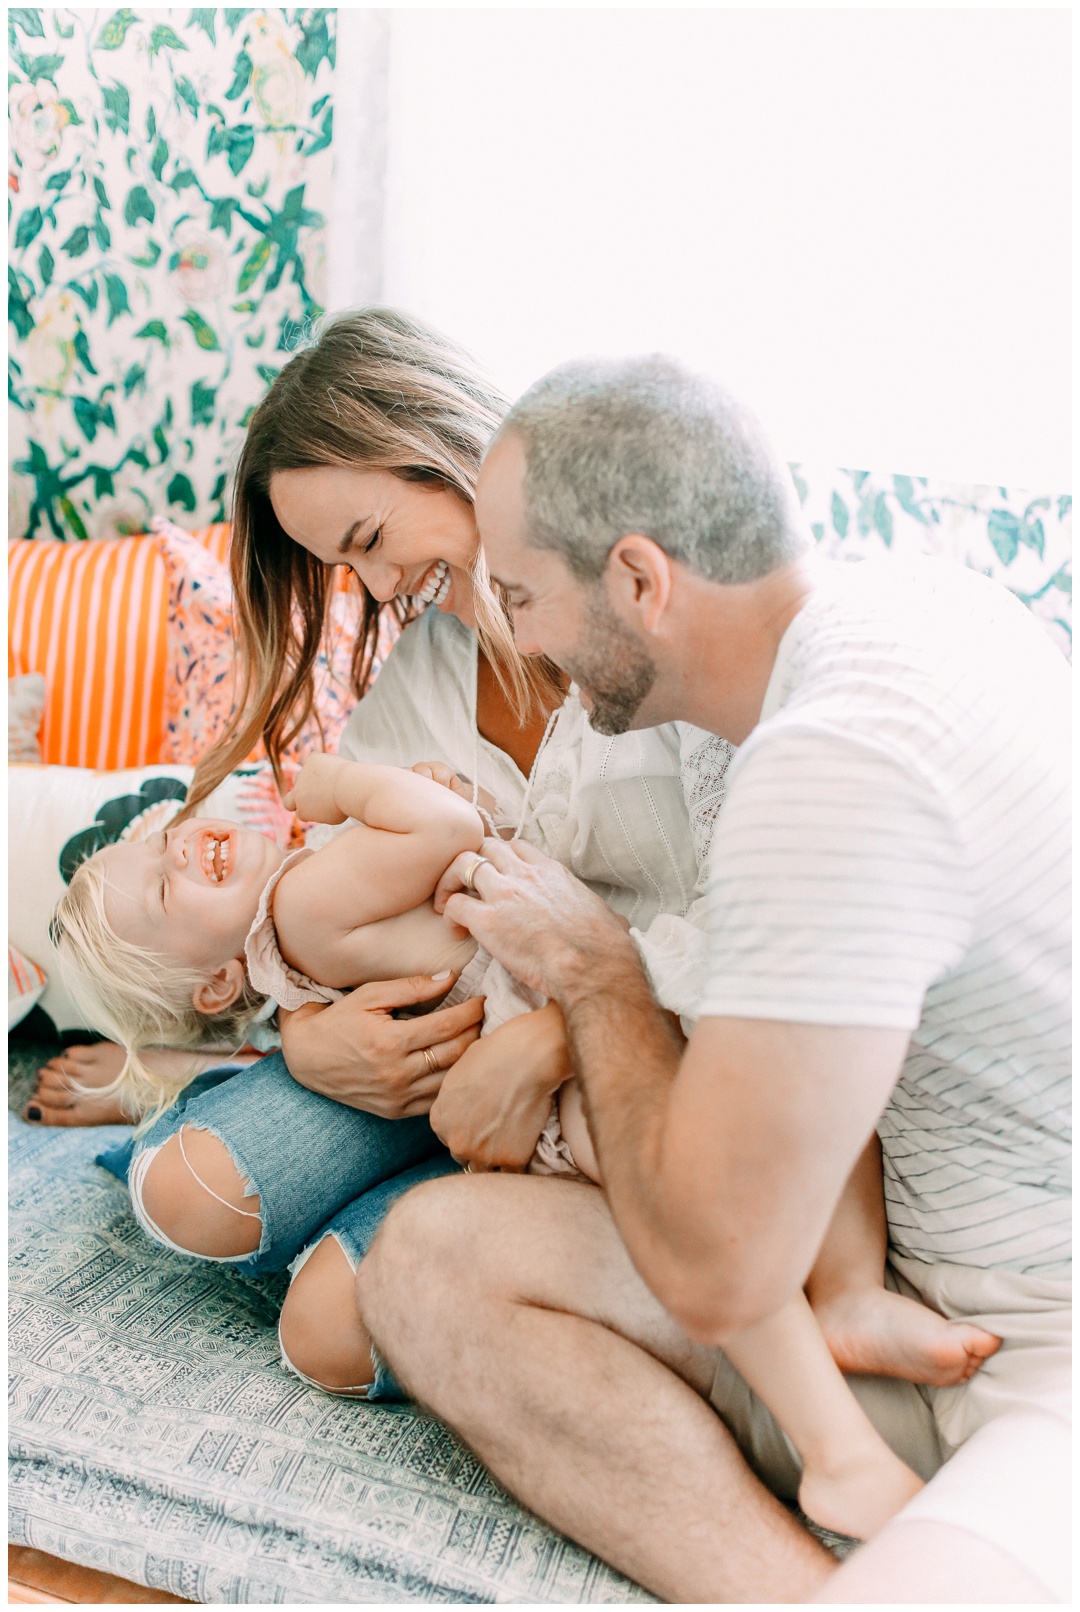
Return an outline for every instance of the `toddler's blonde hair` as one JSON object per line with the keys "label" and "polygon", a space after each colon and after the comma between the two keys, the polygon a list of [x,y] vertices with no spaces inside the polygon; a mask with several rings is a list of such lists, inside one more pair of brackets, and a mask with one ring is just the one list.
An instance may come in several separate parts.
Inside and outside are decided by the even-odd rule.
{"label": "toddler's blonde hair", "polygon": [[249,1027],[268,1001],[245,978],[244,990],[234,1003],[217,1014],[206,1014],[194,1007],[193,994],[206,975],[125,941],[111,926],[105,912],[106,871],[99,852],[79,865],[51,920],[50,937],[60,956],[64,978],[89,1025],[120,1045],[127,1056],[118,1078],[99,1095],[117,1095],[127,1111],[148,1126],[174,1101],[196,1072],[174,1081],[152,1073],[141,1057],[149,1049],[193,1050],[208,1044],[221,1044],[224,1056],[243,1045]]}

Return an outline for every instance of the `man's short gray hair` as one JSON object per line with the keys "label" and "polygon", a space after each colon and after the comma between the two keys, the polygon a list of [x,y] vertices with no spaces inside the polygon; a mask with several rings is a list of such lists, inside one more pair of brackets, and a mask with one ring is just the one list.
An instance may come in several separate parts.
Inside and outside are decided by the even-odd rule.
{"label": "man's short gray hair", "polygon": [[743,583],[763,577],[802,553],[809,545],[792,479],[751,412],[718,385],[660,354],[626,360],[584,359],[561,365],[532,386],[511,409],[498,435],[518,435],[526,456],[527,536],[532,545],[558,552],[578,577],[594,581],[603,573],[611,548],[626,534],[641,533],[697,573],[719,583]]}

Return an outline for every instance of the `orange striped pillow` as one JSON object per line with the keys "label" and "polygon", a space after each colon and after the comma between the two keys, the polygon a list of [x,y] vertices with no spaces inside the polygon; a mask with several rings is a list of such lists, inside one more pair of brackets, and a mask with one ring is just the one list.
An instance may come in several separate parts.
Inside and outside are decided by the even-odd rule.
{"label": "orange striped pillow", "polygon": [[[41,671],[47,683],[41,741],[43,762],[111,770],[150,764],[162,758],[166,665],[167,584],[164,565],[154,543],[144,537],[76,543],[21,539],[9,544],[9,676]],[[227,555],[229,527],[221,522],[191,534],[221,560]]]}

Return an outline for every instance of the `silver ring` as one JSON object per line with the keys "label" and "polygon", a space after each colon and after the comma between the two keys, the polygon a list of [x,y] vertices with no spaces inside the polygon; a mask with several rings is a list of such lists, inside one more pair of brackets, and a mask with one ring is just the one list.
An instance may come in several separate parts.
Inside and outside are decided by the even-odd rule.
{"label": "silver ring", "polygon": [[466,1173],[474,1173],[472,1164],[470,1162],[466,1162],[463,1167]]}
{"label": "silver ring", "polygon": [[480,865],[491,865],[488,858],[478,855],[470,864],[463,877],[463,887],[472,894],[477,894],[474,881]]}
{"label": "silver ring", "polygon": [[423,1054],[429,1073],[434,1073],[440,1071],[440,1066],[436,1055],[431,1047],[422,1049]]}

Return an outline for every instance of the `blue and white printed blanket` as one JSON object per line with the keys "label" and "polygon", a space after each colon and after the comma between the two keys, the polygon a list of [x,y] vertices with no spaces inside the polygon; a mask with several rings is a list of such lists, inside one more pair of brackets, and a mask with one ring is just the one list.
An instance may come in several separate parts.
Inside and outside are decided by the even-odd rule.
{"label": "blue and white printed blanket", "polygon": [[[409,1407],[370,1407],[324,1395],[285,1373],[278,1364],[275,1325],[285,1278],[256,1280],[149,1246],[130,1214],[125,1191],[92,1158],[123,1131],[41,1130],[11,1116],[10,1163],[10,1540],[199,1602],[282,1604],[410,1602],[491,1603],[638,1603],[652,1598],[514,1504],[443,1425]],[[24,1049],[10,1058],[15,1103],[41,1049]]]}

